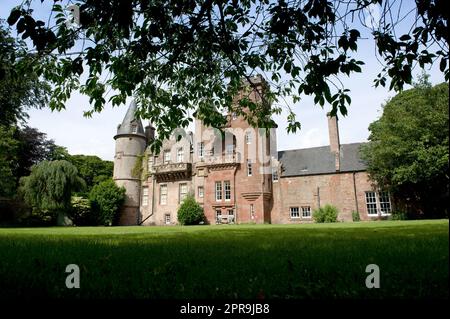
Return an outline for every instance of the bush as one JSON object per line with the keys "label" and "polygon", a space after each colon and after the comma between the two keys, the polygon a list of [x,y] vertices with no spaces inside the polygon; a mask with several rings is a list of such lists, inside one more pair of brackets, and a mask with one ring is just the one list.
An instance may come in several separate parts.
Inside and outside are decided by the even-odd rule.
{"label": "bush", "polygon": [[393,211],[389,217],[389,220],[407,220],[408,218],[407,214],[405,212],[397,211]]}
{"label": "bush", "polygon": [[313,217],[316,223],[328,223],[335,222],[337,221],[338,213],[338,209],[335,207],[331,205],[328,204],[318,209],[313,212]]}
{"label": "bush", "polygon": [[91,207],[93,215],[93,219],[95,220],[97,225],[103,225],[107,226],[111,225],[116,222],[118,215],[119,209],[125,200],[125,192],[126,192],[124,187],[118,187],[112,179],[108,179],[94,186],[89,194],[89,199],[91,203]]}
{"label": "bush", "polygon": [[71,208],[69,211],[69,217],[75,225],[79,226],[83,226],[95,224],[95,220],[93,218],[89,199],[82,197],[77,196],[73,196],[71,202]]}
{"label": "bush", "polygon": [[181,225],[195,225],[205,220],[203,209],[196,201],[193,195],[189,194],[183,201],[179,208],[177,213],[178,217],[178,220]]}
{"label": "bush", "polygon": [[352,214],[352,218],[353,222],[357,222],[361,220],[360,217],[359,212],[355,211],[353,211]]}

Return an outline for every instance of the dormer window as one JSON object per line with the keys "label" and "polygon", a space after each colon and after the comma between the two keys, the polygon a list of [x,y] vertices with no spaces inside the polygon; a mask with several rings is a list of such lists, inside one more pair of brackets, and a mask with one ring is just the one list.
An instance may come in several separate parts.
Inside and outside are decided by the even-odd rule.
{"label": "dormer window", "polygon": [[178,148],[177,151],[177,162],[179,163],[183,162],[184,158],[184,153],[183,148]]}
{"label": "dormer window", "polygon": [[170,151],[168,150],[166,151],[164,151],[164,155],[163,160],[164,164],[166,164],[170,162]]}
{"label": "dormer window", "polygon": [[137,132],[137,125],[132,125],[131,128],[131,132],[132,134],[136,134]]}

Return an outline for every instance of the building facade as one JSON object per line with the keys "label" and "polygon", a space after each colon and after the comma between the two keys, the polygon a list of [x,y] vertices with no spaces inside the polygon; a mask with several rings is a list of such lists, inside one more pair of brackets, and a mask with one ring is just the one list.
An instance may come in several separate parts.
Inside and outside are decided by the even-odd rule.
{"label": "building facade", "polygon": [[[378,219],[390,214],[391,204],[388,193],[380,191],[369,180],[366,168],[359,155],[359,149],[362,143],[340,144],[337,117],[328,117],[330,146],[294,150],[278,151],[276,143],[276,129],[253,129],[241,115],[229,114],[227,125],[220,130],[206,126],[199,120],[195,120],[195,132],[176,130],[170,139],[164,141],[159,154],[153,154],[148,146],[154,136],[155,129],[149,125],[144,129],[141,122],[135,115],[136,105],[132,103],[115,137],[116,149],[114,164],[114,179],[118,185],[125,187],[127,196],[120,218],[120,225],[177,225],[177,209],[189,192],[203,208],[208,224],[237,223],[299,223],[312,222],[312,214],[314,210],[327,204],[335,205],[339,211],[338,221],[352,221],[356,211],[362,220]],[[254,77],[252,89],[243,91],[252,100],[258,102],[264,92],[265,85],[260,77]]]}

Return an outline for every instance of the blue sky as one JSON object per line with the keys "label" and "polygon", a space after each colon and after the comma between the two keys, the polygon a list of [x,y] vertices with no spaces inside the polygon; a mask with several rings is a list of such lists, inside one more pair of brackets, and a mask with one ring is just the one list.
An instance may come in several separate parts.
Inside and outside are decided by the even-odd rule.
{"label": "blue sky", "polygon": [[[104,111],[94,114],[92,118],[84,118],[82,112],[90,109],[88,98],[76,92],[66,103],[66,110],[59,112],[53,112],[48,108],[41,110],[30,110],[28,125],[36,128],[45,133],[59,145],[67,147],[71,154],[83,154],[96,155],[107,160],[112,160],[114,156],[114,136],[118,125],[122,120],[125,114],[127,105],[112,108],[111,104],[106,105]],[[341,143],[349,143],[366,141],[369,135],[368,126],[382,114],[382,104],[390,97],[396,95],[394,91],[389,92],[386,88],[374,88],[373,80],[381,70],[381,66],[375,56],[374,40],[370,39],[358,41],[360,51],[356,57],[367,63],[362,67],[363,72],[359,74],[353,74],[350,78],[342,75],[341,80],[351,92],[352,103],[348,110],[348,116],[339,118],[340,137]],[[288,100],[289,104],[296,114],[303,128],[295,134],[287,134],[286,129],[286,112],[274,117],[279,127],[277,133],[278,150],[294,149],[328,145],[328,133],[326,113],[330,110],[329,105],[325,105],[323,109],[319,106],[314,104],[312,98],[304,97],[301,101],[295,104]],[[0,9],[0,18],[6,19],[10,10],[20,2],[16,0],[3,0]],[[430,81],[434,84],[444,82],[444,76],[438,70],[436,65],[430,70],[425,71],[430,74]],[[45,1],[42,6],[39,1],[35,1],[39,12],[40,7],[44,8],[53,1]],[[420,73],[420,69],[413,70],[416,75]]]}

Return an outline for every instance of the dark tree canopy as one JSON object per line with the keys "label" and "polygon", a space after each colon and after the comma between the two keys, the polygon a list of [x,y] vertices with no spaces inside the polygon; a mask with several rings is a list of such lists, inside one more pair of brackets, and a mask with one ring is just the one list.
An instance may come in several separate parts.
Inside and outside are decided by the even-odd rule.
{"label": "dark tree canopy", "polygon": [[[304,95],[312,95],[315,103],[323,107],[326,102],[331,106],[331,113],[346,115],[351,100],[348,89],[339,81],[339,76],[360,72],[364,63],[354,57],[360,46],[362,32],[370,35],[376,43],[377,57],[383,65],[374,85],[386,85],[388,80],[390,89],[400,90],[412,80],[411,71],[417,65],[424,67],[437,62],[448,80],[448,12],[445,0],[417,0],[413,2],[390,0],[298,0],[294,1],[244,0],[223,1],[219,0],[135,0],[131,1],[111,0],[85,0],[79,2],[75,23],[68,23],[64,8],[72,1],[54,1],[47,21],[36,20],[28,2],[12,10],[8,20],[24,39],[30,38],[38,60],[36,72],[55,85],[50,104],[51,109],[61,109],[73,90],[78,89],[89,96],[93,107],[86,115],[103,109],[110,88],[114,92],[110,98],[113,106],[124,103],[128,96],[136,96],[141,117],[149,119],[157,126],[160,139],[167,138],[174,128],[187,126],[194,115],[217,128],[226,121],[224,114],[233,111],[239,113],[246,107],[250,110],[244,115],[250,123],[263,127],[274,126],[270,116],[274,112],[282,112],[279,105],[266,106],[289,95],[295,103]],[[244,95],[236,108],[231,99],[240,88],[243,78],[248,80],[260,73],[267,81],[272,93],[262,96],[259,102],[250,102]],[[301,126],[295,116],[295,111],[289,105],[288,131],[294,131]],[[407,28],[398,29],[402,21],[409,21]],[[86,74],[85,80],[80,81],[81,74]]]}
{"label": "dark tree canopy", "polygon": [[391,192],[398,201],[397,208],[414,215],[421,214],[422,217],[443,217],[448,215],[449,177],[448,173],[449,163],[449,85],[445,83],[433,87],[422,80],[414,89],[405,91],[393,98],[384,106],[383,113],[380,119],[372,123],[369,128],[370,132],[369,142],[363,149],[363,156],[368,164],[368,170],[371,178]]}
{"label": "dark tree canopy", "polygon": [[56,160],[65,159],[69,156],[66,149],[55,144],[53,140],[47,138],[46,134],[41,132],[35,128],[26,126],[22,127],[12,126],[9,127],[0,125],[0,196],[14,197],[20,177],[26,176],[30,175],[31,167],[45,160]]}
{"label": "dark tree canopy", "polygon": [[17,159],[17,154],[19,146],[19,142],[14,138],[14,128],[8,128],[0,125],[0,197],[12,196],[16,190],[17,182],[16,184],[17,179],[14,175],[14,169]]}
{"label": "dark tree canopy", "polygon": [[103,160],[96,156],[84,155],[71,155],[68,159],[77,169],[79,173],[80,177],[82,177],[86,183],[86,189],[84,190],[85,196],[89,193],[93,186],[108,179],[112,178],[113,172],[113,162]]}
{"label": "dark tree canopy", "polygon": [[[16,139],[19,143],[18,156],[16,164],[16,176],[20,177],[29,175],[32,166],[46,160],[50,161],[55,160],[66,159],[64,155],[62,154],[60,146],[56,145],[52,139],[47,139],[47,135],[35,128],[32,128],[28,126],[24,126],[23,128],[18,128],[15,135]],[[68,154],[63,147],[63,151],[68,155]]]}
{"label": "dark tree canopy", "polygon": [[47,106],[50,90],[50,86],[36,75],[32,66],[34,60],[30,54],[26,51],[25,43],[17,40],[12,37],[0,20],[0,125],[14,125],[19,121],[24,122],[27,117],[26,110],[30,108],[41,108]]}

